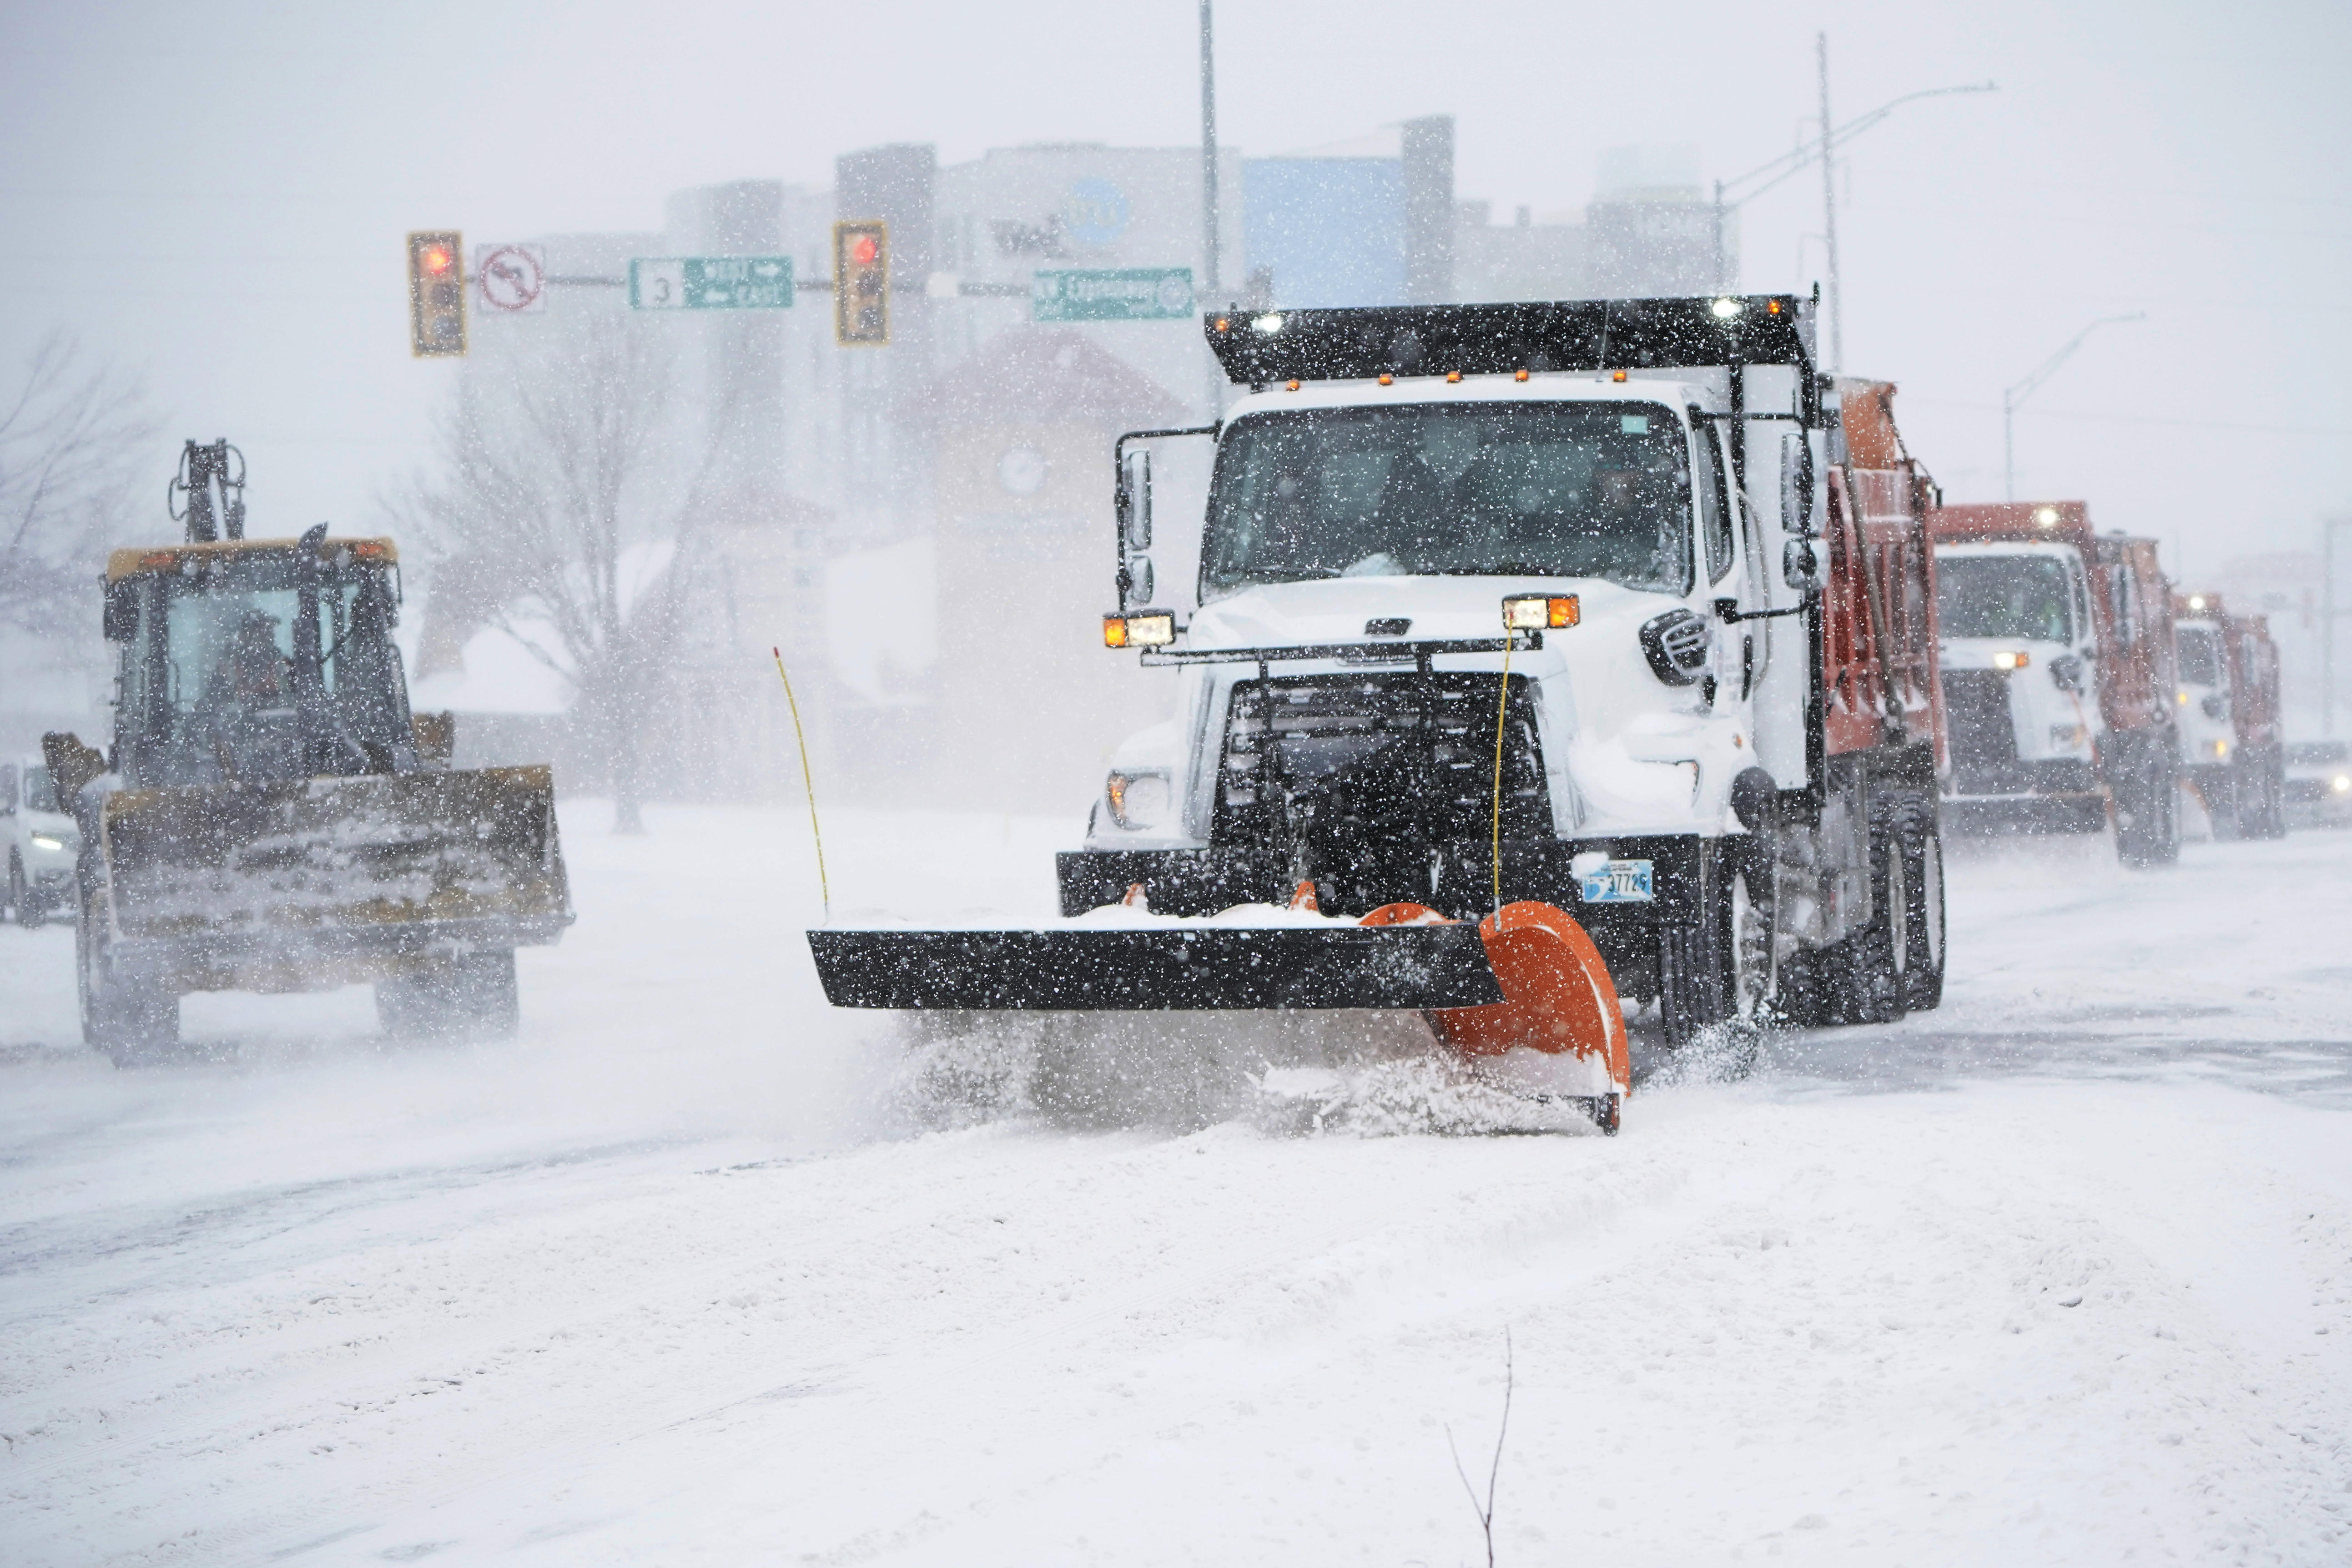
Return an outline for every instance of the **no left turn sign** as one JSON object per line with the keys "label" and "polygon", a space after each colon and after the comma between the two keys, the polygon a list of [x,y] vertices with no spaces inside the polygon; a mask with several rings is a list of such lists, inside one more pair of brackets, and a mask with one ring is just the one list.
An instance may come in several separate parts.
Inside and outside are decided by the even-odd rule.
{"label": "no left turn sign", "polygon": [[536,246],[499,245],[481,247],[475,269],[479,300],[483,308],[507,313],[520,313],[544,310],[546,303],[546,267],[543,250]]}

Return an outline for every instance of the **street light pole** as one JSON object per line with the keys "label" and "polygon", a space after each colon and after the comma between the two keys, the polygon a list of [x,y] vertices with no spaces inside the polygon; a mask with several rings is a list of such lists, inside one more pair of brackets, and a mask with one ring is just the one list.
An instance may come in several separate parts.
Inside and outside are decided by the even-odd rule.
{"label": "street light pole", "polygon": [[[1823,134],[1735,179],[1716,182],[1715,200],[1716,268],[1719,288],[1729,288],[1727,259],[1724,253],[1724,234],[1727,215],[1800,173],[1818,158],[1824,163],[1825,201],[1829,195],[1831,153],[1889,117],[1900,106],[1925,98],[1999,90],[1996,83],[1969,84],[1913,92],[1900,96],[1832,131],[1827,122],[1826,34],[1820,38]],[[1833,349],[1837,347],[1835,242],[1832,237],[1830,254]],[[1763,182],[1739,195],[1741,189],[1759,180]]]}
{"label": "street light pole", "polygon": [[2004,389],[2002,399],[2004,446],[2004,492],[2006,500],[2015,501],[2013,447],[2013,417],[2015,411],[2075,353],[2088,337],[2102,326],[2146,320],[2146,311],[2102,318],[2094,321],[2021,381]]}
{"label": "street light pole", "polygon": [[1820,121],[1824,137],[1821,158],[1824,192],[1824,235],[1826,256],[1830,334],[1830,349],[1825,368],[1833,373],[1842,368],[1842,289],[1840,285],[1835,216],[1834,168],[1829,86],[1826,32],[1817,33],[1817,55],[1820,98]]}

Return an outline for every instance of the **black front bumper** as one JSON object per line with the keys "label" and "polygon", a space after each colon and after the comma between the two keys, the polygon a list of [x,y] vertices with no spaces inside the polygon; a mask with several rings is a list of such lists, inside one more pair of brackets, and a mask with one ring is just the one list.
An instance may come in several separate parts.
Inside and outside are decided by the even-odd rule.
{"label": "black front bumper", "polygon": [[1407,927],[1171,927],[974,931],[815,930],[807,933],[822,984],[833,1005],[861,1008],[1071,1010],[1421,1009],[1486,1005],[1504,1000],[1475,925]]}
{"label": "black front bumper", "polygon": [[[1538,900],[1559,907],[1586,929],[1614,974],[1622,973],[1637,993],[1654,971],[1663,931],[1696,927],[1714,897],[1727,846],[1748,841],[1673,835],[1503,844],[1503,900]],[[1056,856],[1063,914],[1071,916],[1121,900],[1132,885],[1140,884],[1153,911],[1198,919],[1244,903],[1286,903],[1295,888],[1287,868],[1255,851],[1212,847],[1202,849],[1064,852]],[[1472,925],[1490,910],[1494,901],[1486,847],[1456,845],[1439,857],[1434,886],[1391,889],[1389,901],[1417,901]],[[1571,862],[1591,851],[1616,859],[1651,861],[1654,897],[1648,900],[1587,903]],[[1326,900],[1325,912],[1360,916],[1370,910],[1338,906]]]}

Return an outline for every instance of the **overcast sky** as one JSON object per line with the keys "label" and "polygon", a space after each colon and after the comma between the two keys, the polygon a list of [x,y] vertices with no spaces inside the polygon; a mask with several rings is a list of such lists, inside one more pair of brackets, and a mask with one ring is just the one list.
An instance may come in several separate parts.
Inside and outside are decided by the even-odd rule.
{"label": "overcast sky", "polygon": [[[1992,79],[1999,93],[1914,103],[1853,144],[1841,185],[1847,368],[1898,381],[1906,435],[1956,500],[1999,497],[2001,394],[2093,318],[2146,310],[2147,322],[2105,329],[2041,392],[2017,426],[2021,489],[2089,498],[2096,521],[2185,543],[2190,572],[2242,550],[2308,546],[2317,514],[2350,508],[2352,180],[2352,5],[1692,4],[1665,7],[1377,0],[1224,0],[1218,16],[1222,129],[1246,153],[1292,151],[1433,111],[1458,117],[1458,195],[1550,212],[1591,198],[1597,152],[1623,142],[1696,142],[1706,178],[1736,176],[1791,145],[1815,110],[1814,33],[1828,29],[1838,121],[1909,90]],[[477,238],[660,226],[667,192],[722,178],[774,177],[827,187],[835,153],[891,141],[934,141],[946,162],[1033,140],[1187,144],[1199,133],[1192,2],[863,0],[856,5],[530,5],[415,0],[397,5],[8,4],[0,38],[0,351],[12,365],[52,325],[142,370],[174,435],[231,436],[251,458],[256,524],[365,519],[384,477],[421,459],[426,417],[454,367],[412,362],[405,348],[402,234],[446,225]],[[1786,184],[1743,214],[1745,288],[1805,288],[1822,268],[1818,177]]]}

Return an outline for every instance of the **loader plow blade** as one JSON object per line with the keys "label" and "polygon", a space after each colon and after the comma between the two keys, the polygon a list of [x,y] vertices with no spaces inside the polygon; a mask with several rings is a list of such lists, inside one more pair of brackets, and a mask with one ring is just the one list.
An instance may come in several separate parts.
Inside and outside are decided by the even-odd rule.
{"label": "loader plow blade", "polygon": [[1499,1005],[1506,998],[1475,929],[1467,925],[1332,926],[1300,927],[1179,926],[1158,929],[933,931],[820,930],[808,932],[820,979],[833,1005],[861,1008],[1094,1011],[1305,1009],[1444,1009]]}
{"label": "loader plow blade", "polygon": [[541,766],[132,792],[108,797],[103,826],[112,917],[121,938],[184,941],[442,925],[558,929],[568,921],[568,896],[555,834],[551,779]]}

